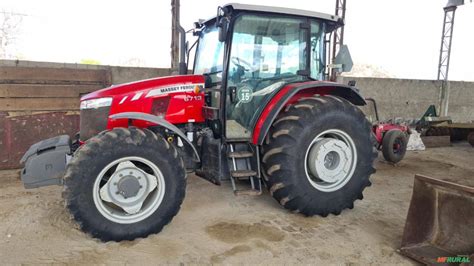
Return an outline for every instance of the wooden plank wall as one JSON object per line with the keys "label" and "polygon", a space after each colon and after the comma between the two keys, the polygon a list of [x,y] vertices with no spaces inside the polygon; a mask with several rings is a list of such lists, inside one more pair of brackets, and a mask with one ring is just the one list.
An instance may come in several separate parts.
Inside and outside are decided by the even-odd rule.
{"label": "wooden plank wall", "polygon": [[2,66],[0,69],[0,111],[65,111],[78,110],[79,106],[78,98],[82,95],[110,85],[110,71],[105,70],[74,69],[23,67],[8,67]]}
{"label": "wooden plank wall", "polygon": [[81,95],[109,86],[111,82],[111,75],[110,70],[102,69],[85,69],[63,68],[0,66],[0,169],[20,168],[19,161],[24,152],[33,144],[41,140],[63,134],[73,135],[79,128],[79,100]]}

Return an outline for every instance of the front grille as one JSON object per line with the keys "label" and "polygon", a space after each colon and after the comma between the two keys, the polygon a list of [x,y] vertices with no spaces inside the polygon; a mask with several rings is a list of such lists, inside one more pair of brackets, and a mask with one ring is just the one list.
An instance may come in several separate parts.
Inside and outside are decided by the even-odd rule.
{"label": "front grille", "polygon": [[108,117],[110,111],[110,107],[103,107],[95,109],[85,109],[80,111],[80,140],[85,141],[99,133],[107,128]]}

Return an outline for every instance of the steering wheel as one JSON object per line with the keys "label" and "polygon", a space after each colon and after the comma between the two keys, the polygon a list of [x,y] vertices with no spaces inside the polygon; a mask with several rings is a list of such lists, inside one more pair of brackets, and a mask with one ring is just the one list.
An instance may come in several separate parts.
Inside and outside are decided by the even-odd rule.
{"label": "steering wheel", "polygon": [[239,67],[241,67],[244,71],[248,71],[252,69],[252,64],[238,57],[234,56],[232,57],[231,58],[231,62]]}

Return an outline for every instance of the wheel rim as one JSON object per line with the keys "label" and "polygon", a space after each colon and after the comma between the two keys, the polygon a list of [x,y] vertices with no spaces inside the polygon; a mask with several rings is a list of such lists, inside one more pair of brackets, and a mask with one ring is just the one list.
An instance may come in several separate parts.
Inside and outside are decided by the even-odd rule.
{"label": "wheel rim", "polygon": [[160,170],[155,164],[148,160],[140,157],[125,157],[116,160],[107,165],[98,175],[93,187],[93,197],[96,208],[107,219],[117,223],[126,224],[135,223],[145,219],[155,212],[162,202],[165,192],[165,182],[162,174]]}
{"label": "wheel rim", "polygon": [[305,170],[307,178],[313,187],[321,191],[328,192],[339,190],[351,179],[356,167],[357,159],[357,153],[355,144],[351,137],[346,133],[337,129],[330,129],[318,134],[313,140],[306,151],[305,158]]}

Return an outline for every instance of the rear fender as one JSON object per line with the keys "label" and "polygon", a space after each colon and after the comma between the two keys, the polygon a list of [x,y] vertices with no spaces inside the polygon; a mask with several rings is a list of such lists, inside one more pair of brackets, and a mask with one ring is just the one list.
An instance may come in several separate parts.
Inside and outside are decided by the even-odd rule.
{"label": "rear fender", "polygon": [[109,118],[115,120],[119,119],[140,120],[148,122],[159,125],[167,129],[172,131],[178,135],[183,141],[190,145],[194,152],[196,156],[198,162],[200,162],[200,157],[198,152],[194,145],[189,140],[183,132],[178,128],[164,119],[160,117],[145,113],[137,112],[124,112],[109,116]]}
{"label": "rear fender", "polygon": [[252,137],[252,142],[256,145],[262,145],[265,137],[278,114],[286,105],[296,102],[297,100],[301,98],[314,96],[315,94],[324,95],[334,95],[345,99],[355,105],[361,106],[366,105],[366,102],[355,87],[335,83],[314,81],[316,82],[311,82],[290,84],[282,88],[269,102],[261,114],[255,126]]}

